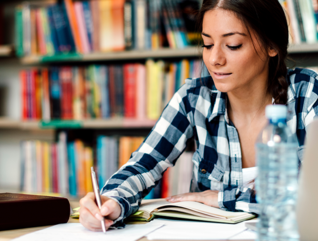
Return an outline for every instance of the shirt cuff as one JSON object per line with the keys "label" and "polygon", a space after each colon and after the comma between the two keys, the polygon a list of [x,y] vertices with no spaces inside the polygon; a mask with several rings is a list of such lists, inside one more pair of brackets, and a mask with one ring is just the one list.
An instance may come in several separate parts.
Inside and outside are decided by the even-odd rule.
{"label": "shirt cuff", "polygon": [[119,205],[121,209],[121,213],[119,217],[115,220],[113,220],[113,224],[112,224],[111,228],[120,229],[125,227],[124,221],[125,215],[128,212],[130,205],[126,199],[122,197],[112,195],[115,194],[110,191],[110,192],[107,192],[100,195],[105,196],[117,202]]}

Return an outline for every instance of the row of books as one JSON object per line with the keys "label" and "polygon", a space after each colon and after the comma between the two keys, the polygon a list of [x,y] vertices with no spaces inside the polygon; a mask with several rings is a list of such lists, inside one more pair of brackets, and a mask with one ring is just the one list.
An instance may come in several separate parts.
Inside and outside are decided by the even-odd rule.
{"label": "row of books", "polygon": [[121,51],[127,49],[155,49],[166,46],[173,48],[183,48],[189,46],[198,35],[195,34],[193,13],[198,10],[199,4],[198,0],[180,0],[176,1],[164,0],[98,0],[82,1],[64,0],[60,2],[50,1],[45,1],[41,4],[38,3],[26,2],[18,6],[15,12],[17,53],[19,56],[28,55],[56,55],[62,53],[71,53],[73,52],[82,53],[116,51]]}
{"label": "row of books", "polygon": [[24,70],[20,72],[21,92],[22,120],[31,120],[29,119],[49,121],[53,119],[78,120],[97,118],[103,118],[120,117],[143,120],[149,119],[154,120],[158,119],[163,108],[188,77],[200,77],[202,66],[202,62],[198,60],[189,60],[185,59],[177,62],[170,62],[147,60],[145,65],[138,63],[129,63],[121,65],[92,65],[85,67],[72,67],[66,66]]}
{"label": "row of books", "polygon": [[[131,153],[138,149],[145,137],[133,137],[97,136],[96,148],[92,145],[85,144],[80,140],[76,140],[72,142],[67,142],[67,133],[61,132],[57,143],[51,143],[39,141],[22,141],[21,146],[21,191],[32,193],[59,193],[64,196],[82,197],[88,192],[92,191],[90,168],[94,166],[97,173],[100,189],[104,186],[105,182],[120,168],[129,160]],[[167,170],[159,184],[148,194],[147,198],[158,198],[188,192],[192,173],[192,153],[185,151],[179,158],[175,167]]]}
{"label": "row of books", "polygon": [[318,0],[280,0],[280,2],[284,8],[289,25],[290,38],[290,42],[295,44],[306,43],[314,43],[318,41]]}

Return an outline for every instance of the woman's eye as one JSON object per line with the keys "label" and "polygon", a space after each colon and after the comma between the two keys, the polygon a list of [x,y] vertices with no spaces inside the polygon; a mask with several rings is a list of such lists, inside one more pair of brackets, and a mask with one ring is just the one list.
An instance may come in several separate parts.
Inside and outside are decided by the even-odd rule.
{"label": "woman's eye", "polygon": [[209,49],[214,45],[202,45],[203,48]]}
{"label": "woman's eye", "polygon": [[234,46],[229,46],[228,44],[228,48],[232,50],[236,50],[240,48],[242,45],[241,43],[240,45]]}

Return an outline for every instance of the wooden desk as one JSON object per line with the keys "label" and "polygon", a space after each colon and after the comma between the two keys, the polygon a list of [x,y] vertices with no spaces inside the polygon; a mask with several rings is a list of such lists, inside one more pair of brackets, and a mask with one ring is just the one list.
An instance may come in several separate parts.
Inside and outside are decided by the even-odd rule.
{"label": "wooden desk", "polygon": [[[17,238],[23,235],[37,231],[38,231],[51,226],[40,226],[42,227],[37,227],[21,229],[10,230],[4,231],[0,231],[0,241],[10,241],[15,238]],[[74,208],[79,206],[79,203],[77,202],[69,202],[71,203],[71,207]],[[79,223],[79,220],[70,218],[68,222],[71,223]],[[144,237],[138,240],[139,241],[150,241],[146,238]],[[238,240],[241,241],[254,241],[252,240]],[[170,241],[168,240],[161,240],[164,241]],[[195,241],[193,240],[186,240],[189,241]],[[220,241],[225,241],[223,240],[219,240]],[[178,240],[174,240],[172,241],[176,241]],[[218,240],[214,240],[214,241],[218,241]],[[234,241],[236,240],[232,240],[230,241]]]}

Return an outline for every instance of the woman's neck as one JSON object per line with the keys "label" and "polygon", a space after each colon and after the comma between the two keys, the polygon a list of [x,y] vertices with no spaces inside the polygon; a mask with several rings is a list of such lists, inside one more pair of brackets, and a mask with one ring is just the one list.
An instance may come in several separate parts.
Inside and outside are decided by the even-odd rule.
{"label": "woman's neck", "polygon": [[258,91],[252,89],[249,91],[245,91],[245,93],[228,93],[228,114],[230,119],[234,122],[238,118],[245,121],[247,125],[252,122],[256,119],[261,118],[265,116],[265,109],[266,105],[272,104],[272,98],[271,94],[264,90],[268,88],[258,88]]}

